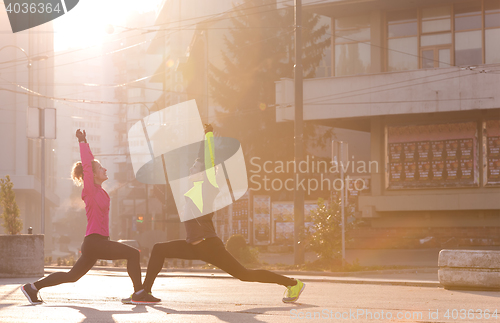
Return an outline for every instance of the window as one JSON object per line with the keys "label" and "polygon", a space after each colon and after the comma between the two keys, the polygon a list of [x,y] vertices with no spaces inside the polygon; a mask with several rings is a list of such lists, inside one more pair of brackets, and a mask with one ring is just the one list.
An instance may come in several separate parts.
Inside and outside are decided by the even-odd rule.
{"label": "window", "polygon": [[481,2],[479,1],[457,4],[455,7],[455,66],[470,65],[475,65],[482,64],[482,16]]}
{"label": "window", "polygon": [[421,54],[421,68],[443,67],[447,67],[451,65],[451,45],[452,41],[451,32],[451,6],[444,6],[442,7],[427,8],[421,10],[421,34],[420,38]]}
{"label": "window", "polygon": [[464,66],[484,64],[500,63],[500,0],[477,0],[473,1],[461,2],[453,5],[387,12],[387,71],[409,70],[419,68],[429,68],[454,66]]}
{"label": "window", "polygon": [[485,16],[485,63],[487,64],[500,63],[500,0],[484,0]]}
{"label": "window", "polygon": [[388,70],[393,71],[417,69],[418,67],[418,33],[417,10],[405,10],[388,14]]}
{"label": "window", "polygon": [[[318,65],[315,69],[314,77],[327,77],[331,76],[331,48],[329,45],[325,50],[323,54],[322,58]],[[331,30],[332,19],[329,17],[318,15],[320,25],[328,26],[328,30]],[[331,35],[329,32],[322,36],[321,41],[323,41],[331,37]]]}
{"label": "window", "polygon": [[370,27],[370,19],[369,15],[361,15],[363,16],[348,17],[335,19],[335,76],[362,74],[370,72],[371,62]]}

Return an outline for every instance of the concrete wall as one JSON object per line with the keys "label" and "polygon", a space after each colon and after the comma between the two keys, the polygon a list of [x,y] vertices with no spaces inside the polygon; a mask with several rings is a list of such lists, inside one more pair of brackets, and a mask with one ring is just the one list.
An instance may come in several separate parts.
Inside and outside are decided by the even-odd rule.
{"label": "concrete wall", "polygon": [[0,235],[0,277],[32,277],[43,276],[44,272],[44,235]]}

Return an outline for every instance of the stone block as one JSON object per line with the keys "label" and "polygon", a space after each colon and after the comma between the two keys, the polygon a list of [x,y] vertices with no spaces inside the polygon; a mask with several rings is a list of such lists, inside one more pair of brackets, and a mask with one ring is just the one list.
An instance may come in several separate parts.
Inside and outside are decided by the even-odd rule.
{"label": "stone block", "polygon": [[438,275],[440,283],[447,289],[461,289],[484,290],[500,290],[500,251],[484,250],[447,250],[445,249],[440,251],[438,263],[439,266]]}
{"label": "stone block", "polygon": [[0,278],[11,277],[32,277],[43,276],[44,272],[44,235],[0,235]]}

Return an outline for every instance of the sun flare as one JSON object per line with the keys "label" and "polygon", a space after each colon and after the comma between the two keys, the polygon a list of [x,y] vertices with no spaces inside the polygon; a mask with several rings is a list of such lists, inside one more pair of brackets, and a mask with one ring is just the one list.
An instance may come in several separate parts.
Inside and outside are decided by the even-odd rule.
{"label": "sun flare", "polygon": [[[105,1],[95,0],[86,0],[79,2],[75,8],[63,16],[54,21],[55,42],[55,51],[61,51],[69,49],[83,48],[103,43],[112,35],[123,31],[126,23],[127,16],[134,12],[144,12],[156,10],[163,0],[144,0],[140,1],[126,0],[109,0]],[[148,27],[154,25],[154,20],[149,25],[143,27]]]}

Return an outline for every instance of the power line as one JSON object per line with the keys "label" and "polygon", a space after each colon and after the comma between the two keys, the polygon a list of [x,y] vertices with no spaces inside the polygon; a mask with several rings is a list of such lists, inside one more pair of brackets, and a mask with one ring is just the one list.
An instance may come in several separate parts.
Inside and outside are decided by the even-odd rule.
{"label": "power line", "polygon": [[91,100],[85,99],[73,99],[54,97],[44,95],[21,86],[18,86],[28,92],[23,92],[4,88],[0,88],[0,90],[6,91],[18,94],[25,95],[30,95],[51,100],[56,101],[60,101],[76,103],[93,104],[121,104],[128,105],[141,104],[154,103],[154,101],[150,102],[146,102],[140,101],[136,102],[116,101]]}
{"label": "power line", "polygon": [[492,100],[495,98],[493,97],[484,97],[480,98],[468,98],[450,99],[428,100],[409,100],[387,101],[383,101],[375,102],[377,101],[357,102],[352,102],[330,103],[311,103],[307,105],[341,105],[374,104],[382,104],[405,103],[416,103],[429,102],[433,102],[440,101],[438,102],[447,101],[458,101],[481,100]]}
{"label": "power line", "polygon": [[[114,84],[109,87],[115,88],[127,86],[131,84],[139,82],[155,76],[165,74],[167,71],[157,73],[128,82],[120,84]],[[270,40],[276,38],[284,36],[279,34],[278,36],[274,36],[264,39],[238,47],[240,49]],[[148,89],[155,90],[165,92],[180,94],[185,94],[188,92],[169,91],[165,91],[157,89],[147,88]],[[6,81],[10,84],[14,84],[18,87],[20,87],[26,90],[30,90],[23,87],[19,84],[16,84],[4,79],[5,78],[1,77],[0,78]],[[202,96],[207,96],[207,94],[193,94],[199,96],[204,95]],[[79,91],[73,93],[86,93],[86,91]],[[101,85],[89,85],[83,84],[89,86],[103,86]],[[293,32],[289,31],[284,34]],[[59,98],[58,100],[65,99],[63,98]],[[70,100],[78,100],[76,99],[67,99]],[[84,101],[79,103],[85,103]],[[87,92],[92,92],[92,90]]]}
{"label": "power line", "polygon": [[[230,10],[220,13],[205,16],[201,16],[179,20],[162,24],[159,26],[167,24],[181,22],[209,17],[225,16],[220,19],[211,20],[211,22],[218,21],[256,14],[260,14],[268,12],[284,10],[286,8],[276,8],[269,10],[265,10],[259,11],[249,14],[248,13],[237,16],[226,16],[225,15],[235,12],[242,11],[246,11],[257,8],[270,6],[272,4],[267,4],[251,7],[240,9],[237,7],[244,5],[242,4]],[[78,63],[88,60],[102,57],[109,54],[114,52],[104,53],[104,54],[88,58],[74,62],[71,62],[60,65],[48,67],[38,67],[34,70],[40,70],[64,66],[71,64]],[[181,26],[174,28],[170,28],[171,33],[159,37],[163,38],[168,36],[174,32],[182,30]],[[119,39],[111,41],[107,43],[124,40],[134,37],[141,36],[142,34],[137,35],[129,36]],[[81,49],[76,49],[70,53],[99,46],[102,44],[97,44]],[[321,1],[310,2],[309,5],[318,3],[329,2],[326,0],[319,0]],[[52,56],[52,58],[69,53],[70,52],[63,52],[65,53],[56,54]],[[136,46],[142,43],[138,43],[130,46],[124,49],[128,49]],[[286,0],[284,1],[276,2],[276,4],[290,2],[290,0]],[[198,21],[186,26],[195,26],[200,22]],[[17,65],[8,67],[0,68],[1,69],[9,68],[19,66],[19,64]],[[54,50],[40,53],[43,54],[51,52],[53,53]],[[152,39],[142,42],[144,43],[152,41]],[[115,51],[116,52],[123,50],[123,48]]]}
{"label": "power line", "polygon": [[[221,13],[184,19],[176,21],[160,24],[160,26],[165,24],[183,22],[191,20],[198,20],[209,17],[214,17],[227,14],[232,12],[236,12],[240,10],[238,8],[239,6]],[[87,48],[76,49],[70,52],[66,52],[58,54],[53,55],[52,58],[58,56],[72,53],[91,48],[101,46],[101,44],[96,44],[86,47]],[[116,42],[126,40],[134,37],[141,36],[144,34],[138,34],[136,35],[128,36],[111,41],[107,43]],[[266,6],[270,6],[267,4],[263,5],[246,8],[245,10]],[[200,22],[196,21],[196,22],[188,24],[187,26],[195,26]],[[175,28],[171,28],[170,31],[179,31],[181,26]],[[43,54],[52,53],[55,51],[51,50],[49,51],[38,53]],[[286,1],[277,2],[277,4],[287,2],[290,0],[284,0]],[[260,12],[256,12],[256,14],[266,12],[268,11],[262,11]],[[274,9],[269,11],[279,10],[283,10],[281,9]],[[168,36],[170,34],[166,34],[160,37]],[[229,19],[232,17],[226,17],[223,19]],[[41,68],[37,68],[36,70],[43,69]],[[92,57],[97,58],[102,56]],[[322,2],[321,0],[317,2]],[[134,29],[139,29],[138,27]],[[146,41],[148,42],[152,40]],[[0,68],[1,69],[5,68]]]}
{"label": "power line", "polygon": [[[234,8],[221,13],[190,18],[182,19],[175,21],[167,22],[162,24],[143,27],[142,28],[146,28],[184,22],[193,20],[197,21],[187,26],[197,25],[203,18],[209,19],[212,17],[219,17],[219,19],[213,19],[209,22],[216,22],[222,20],[235,18],[243,16],[248,16],[249,14],[247,13],[243,15],[235,16],[225,16],[234,12],[245,11],[249,11],[257,8],[270,6],[272,4],[265,4],[257,6],[244,8],[238,8],[245,4],[240,4]],[[376,47],[420,58],[421,56],[408,53],[392,49],[378,45],[371,44],[370,42],[362,42],[342,36],[341,38],[354,41]],[[52,68],[63,66],[101,57],[113,53],[113,51],[102,55],[97,56],[74,62],[71,62],[51,67]],[[257,11],[251,14],[261,14],[266,12],[282,10],[286,8],[273,8],[275,9]],[[139,34],[111,41],[111,42],[118,41],[134,37],[141,36]],[[186,29],[181,29],[182,26],[167,29],[171,31],[188,30]],[[310,5],[328,2],[330,2],[326,0],[317,1],[308,3]],[[99,44],[73,51],[85,50],[92,47],[99,46]],[[141,30],[141,28],[130,28],[121,26],[118,27],[128,28],[127,32],[134,29]],[[291,2],[290,0],[283,1],[279,1],[274,4],[277,4]],[[450,65],[450,63],[438,61],[439,60],[430,60]],[[128,49],[140,44],[132,45],[124,49]],[[50,67],[42,68],[40,67],[35,70],[46,69]],[[170,34],[166,34],[161,37],[167,37]],[[290,28],[288,27],[275,27],[278,28]],[[335,36],[329,33],[325,33],[331,36]],[[147,43],[152,40],[150,40],[141,43]],[[123,50],[119,48],[116,52]],[[272,27],[264,27],[268,29]],[[156,31],[163,31],[160,29]],[[61,53],[62,55],[67,53]],[[52,56],[56,57],[57,55]]]}
{"label": "power line", "polygon": [[[135,82],[139,82],[140,81],[156,75],[163,74],[164,72],[160,73],[158,73],[135,80],[127,83],[119,84],[112,85],[112,87],[125,86]],[[117,50],[113,52],[105,53],[104,55],[110,54],[139,45],[140,45],[145,43],[149,41],[145,41],[143,42],[129,46],[125,48]],[[376,45],[370,43],[369,45],[378,47],[389,50],[388,48]],[[180,92],[170,91],[173,93],[180,93],[182,94],[186,92]],[[107,102],[110,104],[116,104],[119,102]],[[68,63],[63,65],[66,65],[74,63],[78,63],[78,61],[76,62]],[[97,102],[106,103],[103,101],[93,101],[94,103]],[[411,54],[398,51],[396,51],[405,54],[411,55]],[[86,100],[82,100],[84,101],[79,103],[85,103]],[[126,104],[125,102],[121,102],[121,104]],[[329,33],[325,33],[330,35],[331,36],[333,35]],[[272,9],[275,10],[282,10],[280,9]],[[233,17],[227,17],[229,18],[224,18],[226,19],[231,18]],[[350,39],[346,37],[342,38],[348,39]],[[153,90],[159,90],[157,89],[150,89]],[[362,91],[360,90],[354,90],[357,91]],[[74,99],[68,99],[71,100],[76,100]],[[261,12],[256,12],[259,13],[263,13]],[[284,1],[282,2],[286,2],[288,1]],[[215,15],[219,15],[221,14],[217,14]],[[267,40],[263,40],[261,41],[265,41]],[[340,94],[336,94],[334,95],[338,95]],[[321,2],[323,1],[318,1]],[[100,57],[102,56],[97,56]],[[421,56],[416,56],[419,57]],[[408,81],[403,81],[406,82]],[[398,84],[400,83],[399,81]],[[386,86],[388,85],[383,85]]]}

